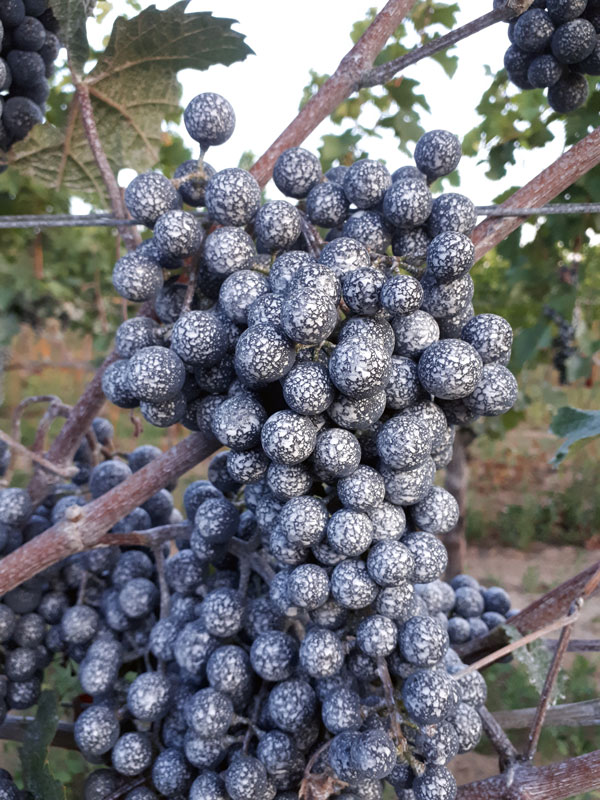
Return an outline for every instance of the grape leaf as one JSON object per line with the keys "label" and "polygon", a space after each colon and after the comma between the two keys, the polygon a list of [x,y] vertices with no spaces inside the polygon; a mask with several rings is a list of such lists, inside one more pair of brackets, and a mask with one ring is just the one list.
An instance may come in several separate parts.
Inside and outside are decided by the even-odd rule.
{"label": "grape leaf", "polygon": [[557,465],[566,457],[571,446],[582,440],[600,436],[600,410],[588,411],[564,406],[559,408],[552,420],[550,426],[551,432],[565,440],[554,456],[551,463]]}
{"label": "grape leaf", "polygon": [[46,690],[41,693],[35,718],[26,728],[20,754],[25,788],[35,796],[47,800],[65,800],[64,786],[51,774],[48,764],[48,748],[55,734],[59,719],[58,714],[58,698],[55,691]]}
{"label": "grape leaf", "polygon": [[86,22],[93,10],[96,0],[53,0],[52,9],[60,25],[60,37],[68,52],[71,65],[77,74],[81,74],[89,54],[89,47],[86,30]]}
{"label": "grape leaf", "polygon": [[[229,65],[253,52],[244,41],[244,36],[232,30],[233,20],[213,17],[211,12],[184,13],[189,1],[182,0],[162,12],[152,5],[131,19],[117,18],[106,49],[91,72],[81,81],[88,87],[99,137],[114,174],[126,166],[141,172],[157,164],[162,140],[161,124],[166,119],[179,119],[181,88],[175,73],[185,68],[204,70],[216,63]],[[65,129],[61,130],[48,123],[35,127],[30,136],[11,151],[11,162],[23,173],[34,176],[53,188],[65,188],[74,193],[104,200],[105,190],[81,122],[77,101],[73,98]]]}

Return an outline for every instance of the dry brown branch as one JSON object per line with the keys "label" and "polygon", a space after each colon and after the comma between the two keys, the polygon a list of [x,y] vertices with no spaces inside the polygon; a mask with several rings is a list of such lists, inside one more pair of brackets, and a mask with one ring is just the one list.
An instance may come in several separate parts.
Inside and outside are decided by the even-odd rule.
{"label": "dry brown branch", "polygon": [[64,519],[3,558],[0,573],[0,596],[41,571],[69,555],[89,549],[97,545],[112,526],[134,508],[142,504],[169,482],[186,472],[217,449],[218,443],[198,433],[193,433],[105,494],[83,507],[73,507],[73,512]]}
{"label": "dry brown branch", "polygon": [[498,720],[489,711],[484,705],[477,710],[482,721],[483,728],[499,757],[499,767],[503,771],[518,758],[518,753],[514,746],[513,746]]}
{"label": "dry brown branch", "polygon": [[401,22],[414,4],[414,0],[389,0],[360,39],[342,60],[333,75],[323,84],[315,95],[305,104],[296,117],[252,167],[251,172],[261,186],[265,186],[272,174],[272,170],[276,160],[284,150],[300,145],[313,130],[325,119],[355,90],[365,70],[369,69],[391,35]]}
{"label": "dry brown branch", "polygon": [[75,467],[62,467],[52,463],[37,453],[29,449],[1,430],[0,431],[0,440],[7,444],[10,449],[19,453],[30,461],[35,463],[43,469],[63,478],[68,479],[72,478],[79,470]]}
{"label": "dry brown branch", "polygon": [[499,800],[503,797],[507,800],[564,800],[582,792],[591,791],[600,787],[600,749],[596,751],[561,762],[541,767],[526,765],[516,765],[514,769],[507,773],[459,787],[457,796],[458,800]]}
{"label": "dry brown branch", "polygon": [[[556,161],[536,176],[524,186],[509,197],[500,207],[513,208],[540,206],[551,201],[594,167],[600,163],[600,128],[596,128],[559,157]],[[476,247],[475,256],[479,259],[524,223],[523,217],[486,217],[475,229],[472,237]]]}
{"label": "dry brown branch", "polygon": [[[573,727],[596,726],[600,725],[600,697],[593,700],[559,705],[548,708],[545,720],[545,726],[566,726]],[[494,718],[506,729],[522,729],[529,728],[534,719],[537,712],[537,707],[497,711],[493,713]]]}

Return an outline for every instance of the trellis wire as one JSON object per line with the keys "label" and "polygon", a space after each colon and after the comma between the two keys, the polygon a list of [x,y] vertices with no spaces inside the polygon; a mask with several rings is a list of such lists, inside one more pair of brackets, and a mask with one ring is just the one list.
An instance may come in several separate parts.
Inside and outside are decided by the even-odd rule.
{"label": "trellis wire", "polygon": [[[84,215],[63,214],[15,215],[0,216],[0,229],[34,229],[68,227],[118,227],[126,225],[132,226],[137,224],[133,219],[117,219],[106,213],[97,213]],[[479,217],[519,217],[600,213],[600,203],[557,203],[539,207],[513,208],[506,208],[500,205],[476,206],[475,211]],[[196,213],[200,217],[205,216],[201,213]]]}

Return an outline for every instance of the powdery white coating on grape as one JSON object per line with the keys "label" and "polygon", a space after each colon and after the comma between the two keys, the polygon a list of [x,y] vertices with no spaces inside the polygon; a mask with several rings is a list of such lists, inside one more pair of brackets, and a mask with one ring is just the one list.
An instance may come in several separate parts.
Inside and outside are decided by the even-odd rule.
{"label": "powdery white coating on grape", "polygon": [[472,413],[483,416],[496,416],[504,414],[512,408],[516,401],[518,392],[518,387],[516,379],[506,367],[500,364],[485,364],[480,379],[470,395],[464,398],[465,405]]}
{"label": "powdery white coating on grape", "polygon": [[551,41],[555,28],[550,17],[546,11],[536,8],[532,8],[523,13],[517,18],[513,33],[515,45],[528,53],[538,53],[544,51]]}
{"label": "powdery white coating on grape", "polygon": [[180,667],[195,675],[201,674],[211,654],[217,647],[217,641],[206,631],[202,621],[196,620],[186,624],[179,633],[175,642],[174,649],[175,660]]}
{"label": "powdery white coating on grape", "polygon": [[357,738],[353,741],[351,751],[351,762],[359,770],[359,774],[368,778],[379,779],[386,777],[392,770],[397,760],[397,747],[385,730],[374,729],[360,733]]}
{"label": "powdery white coating on grape", "polygon": [[283,253],[274,260],[268,275],[269,287],[272,292],[278,295],[285,295],[297,270],[302,266],[314,263],[314,259],[306,252],[293,250]]}
{"label": "powdery white coating on grape", "polygon": [[171,181],[159,172],[146,172],[134,178],[126,188],[124,196],[126,206],[133,219],[140,224],[152,228],[159,217],[167,211],[181,208],[181,198]]}
{"label": "powdery white coating on grape", "polygon": [[428,725],[437,723],[444,719],[454,705],[454,688],[452,679],[441,669],[420,669],[408,676],[402,687],[402,697],[407,711],[412,720],[420,725]]}
{"label": "powdery white coating on grape", "polygon": [[381,271],[370,267],[364,267],[345,274],[342,278],[342,290],[344,301],[351,311],[358,314],[372,315],[377,313],[380,309],[379,295],[384,282],[384,277]]}
{"label": "powdery white coating on grape", "polygon": [[404,619],[409,612],[413,600],[414,592],[413,586],[409,583],[403,583],[396,586],[385,587],[380,590],[375,602],[375,609],[378,613],[391,619]]}
{"label": "powdery white coating on grape", "polygon": [[454,400],[439,400],[438,403],[446,417],[449,425],[467,425],[476,420],[479,415],[472,411],[466,406],[465,398]]}
{"label": "powdery white coating on grape", "polygon": [[183,754],[177,748],[169,748],[162,751],[156,758],[152,767],[152,780],[155,787],[161,794],[168,796],[176,795],[186,790],[192,778],[192,771]]}
{"label": "powdery white coating on grape", "polygon": [[160,321],[167,324],[176,322],[182,311],[187,289],[185,284],[174,282],[174,279],[170,279],[160,290],[154,299],[154,308],[156,315]]}
{"label": "powdery white coating on grape", "polygon": [[351,757],[352,745],[361,735],[357,732],[346,731],[338,734],[333,738],[327,754],[329,764],[335,776],[347,783],[355,784],[360,779],[360,774],[353,764]]}
{"label": "powdery white coating on grape", "polygon": [[206,671],[208,681],[211,686],[219,691],[234,695],[241,689],[248,685],[251,678],[250,664],[248,655],[241,647],[234,645],[225,645],[215,650],[208,660]]}
{"label": "powdery white coating on grape", "polygon": [[392,251],[394,255],[399,257],[408,264],[414,266],[420,266],[425,262],[427,253],[427,248],[431,240],[429,235],[425,227],[417,227],[398,231],[393,235],[392,242]]}
{"label": "powdery white coating on grape", "polygon": [[240,325],[247,324],[248,309],[258,297],[268,292],[268,284],[265,276],[252,270],[239,270],[228,276],[223,283],[219,293],[219,303],[225,315],[232,321]]}
{"label": "powdery white coating on grape", "polygon": [[464,327],[474,316],[474,309],[472,303],[467,303],[457,314],[439,319],[437,320],[440,330],[440,339],[456,338],[455,339],[461,338],[462,331]]}
{"label": "powdery white coating on grape", "polygon": [[469,236],[473,230],[476,224],[477,217],[474,205],[467,197],[457,193],[446,193],[436,198],[433,202],[431,213],[427,222],[428,232],[433,238],[446,231],[455,231]]}
{"label": "powdery white coating on grape", "polygon": [[143,316],[126,320],[117,327],[115,339],[115,349],[118,355],[123,358],[129,358],[135,352],[143,347],[154,345],[156,343],[157,323],[148,317]]}
{"label": "powdery white coating on grape", "polygon": [[207,267],[216,275],[225,277],[238,270],[249,269],[256,255],[256,251],[252,239],[246,231],[238,227],[224,226],[215,230],[208,235],[204,242],[203,249],[203,260]]}
{"label": "powdery white coating on grape", "polygon": [[[214,168],[204,161],[200,167],[196,159],[190,159],[181,163],[175,170],[173,176],[175,180],[182,180],[177,189],[182,198],[185,203],[193,207],[204,206],[206,182],[217,172]],[[189,175],[195,175],[186,181],[185,179]],[[204,178],[199,175],[200,171],[204,173]]]}
{"label": "powdery white coating on grape", "polygon": [[385,491],[383,481],[376,470],[368,466],[361,465],[350,476],[342,478],[338,481],[337,488],[339,499],[346,508],[360,512],[366,512],[378,506],[383,502]]}
{"label": "powdery white coating on grape", "polygon": [[397,415],[385,422],[377,434],[377,451],[380,457],[388,466],[398,470],[409,470],[421,465],[431,453],[432,445],[432,436],[430,431],[416,419],[400,415]]}
{"label": "powdery white coating on grape", "polygon": [[307,418],[285,409],[270,416],[263,426],[261,434],[261,442],[266,454],[276,463],[287,464],[296,464],[305,460],[313,451],[315,447],[317,431],[311,421]]}
{"label": "powdery white coating on grape", "polygon": [[163,286],[163,271],[158,263],[134,251],[124,256],[117,261],[113,270],[112,277],[113,285],[120,296],[133,302],[142,302],[153,299]]}
{"label": "powdery white coating on grape", "polygon": [[341,291],[340,282],[333,271],[328,267],[313,261],[308,263],[302,264],[298,267],[293,276],[289,286],[288,295],[298,290],[308,288],[316,290],[329,299],[336,305],[339,301],[341,296]]}
{"label": "powdery white coating on grape", "polygon": [[436,620],[432,617],[424,616],[415,616],[405,622],[399,633],[399,640],[400,652],[407,661],[419,667],[432,667],[442,659],[449,645],[447,630]]}
{"label": "powdery white coating on grape", "polygon": [[186,401],[182,395],[177,395],[176,397],[159,403],[150,403],[143,401],[140,402],[140,410],[145,420],[156,427],[165,428],[183,420],[186,413],[187,407]]}
{"label": "powdery white coating on grape", "polygon": [[299,544],[308,547],[320,541],[324,536],[329,517],[327,509],[324,503],[320,498],[309,496],[301,496],[290,499],[283,507],[279,515],[278,522],[290,542]]}
{"label": "powdery white coating on grape", "polygon": [[228,796],[226,792],[223,780],[215,772],[209,771],[204,771],[195,779],[190,788],[189,793],[188,800],[228,800]]}
{"label": "powdery white coating on grape", "polygon": [[404,178],[393,183],[386,193],[383,202],[383,213],[388,222],[398,228],[413,228],[424,224],[430,215],[433,201],[431,193],[426,183],[419,179]]}
{"label": "powdery white coating on grape", "polygon": [[350,688],[341,687],[326,694],[322,700],[322,716],[325,726],[330,733],[336,734],[345,731],[358,730],[362,722],[360,712],[360,696]]}
{"label": "powdery white coating on grape", "polygon": [[342,235],[355,240],[361,243],[370,250],[377,253],[384,253],[391,244],[391,229],[383,216],[378,211],[370,210],[360,210],[350,215],[343,225],[342,230]]}
{"label": "powdery white coating on grape", "polygon": [[459,752],[464,753],[474,749],[480,741],[482,733],[482,723],[479,714],[475,708],[466,704],[461,702],[457,706],[448,717],[449,722],[451,722],[455,729],[458,737],[459,745]]}
{"label": "powdery white coating on grape", "polygon": [[347,610],[340,606],[336,601],[330,599],[316,609],[312,610],[309,615],[314,624],[334,630],[342,628],[346,623],[348,618],[348,614]]}
{"label": "powdery white coating on grape", "polygon": [[372,579],[368,573],[364,562],[354,559],[346,559],[334,568],[331,578],[331,592],[334,599],[343,607],[355,610],[367,607],[375,600],[378,590],[377,584]]}
{"label": "powdery white coating on grape", "polygon": [[283,306],[283,300],[281,296],[268,292],[256,298],[247,309],[247,321],[248,327],[258,324],[267,323],[272,325],[279,330],[281,330],[281,318]]}
{"label": "powdery white coating on grape", "polygon": [[335,633],[327,629],[315,627],[308,631],[300,646],[299,657],[301,667],[313,678],[320,678],[329,677],[340,671],[344,661],[344,653],[341,641]]}
{"label": "powdery white coating on grape", "polygon": [[254,217],[260,206],[260,187],[252,175],[245,170],[238,168],[227,168],[216,173],[210,180],[206,188],[205,196],[206,208],[211,218],[222,225],[233,226],[245,226]]}
{"label": "powdery white coating on grape", "polygon": [[311,610],[319,607],[327,600],[329,593],[329,580],[326,570],[315,564],[303,564],[292,571],[288,583],[288,591],[290,600],[294,605]]}
{"label": "powdery white coating on grape", "polygon": [[328,371],[322,364],[311,362],[303,362],[295,365],[288,374],[283,381],[283,392],[287,405],[298,414],[312,415],[321,413],[327,410],[333,400],[334,394],[333,386],[329,378]]}
{"label": "powdery white coating on grape", "polygon": [[0,489],[0,523],[17,527],[23,526],[33,512],[33,508],[29,494],[25,489],[12,487],[8,488]]}
{"label": "powdery white coating on grape", "polygon": [[187,258],[200,250],[204,236],[204,231],[198,219],[191,213],[179,210],[171,210],[160,216],[155,223],[153,240],[160,254],[176,258]]}
{"label": "powdery white coating on grape", "polygon": [[464,398],[473,391],[482,377],[483,363],[477,351],[470,345],[462,340],[448,339],[434,343],[426,349],[419,360],[418,369],[419,379],[424,388],[432,394],[445,400],[452,400]]}
{"label": "powdery white coating on grape", "polygon": [[209,542],[216,543],[225,543],[235,534],[239,520],[239,513],[237,508],[229,501],[224,498],[207,498],[197,509],[194,519],[194,528],[191,541],[193,550],[195,535]]}
{"label": "powdery white coating on grape", "polygon": [[527,79],[533,88],[544,88],[552,86],[559,80],[563,73],[564,67],[553,55],[547,53],[535,57],[529,66],[527,72]]}
{"label": "powdery white coating on grape", "polygon": [[422,776],[416,777],[413,786],[414,800],[455,800],[457,789],[456,780],[450,771],[444,766],[428,766]]}
{"label": "powdery white coating on grape", "polygon": [[189,311],[180,317],[173,327],[171,338],[171,348],[185,363],[196,366],[209,367],[216,365],[225,354],[228,345],[224,327],[217,316],[207,311]]}
{"label": "powdery white coating on grape", "polygon": [[420,356],[423,351],[439,339],[439,326],[433,317],[425,311],[418,310],[408,314],[395,316],[390,320],[395,336],[395,345],[394,354],[412,358]]}
{"label": "powdery white coating on grape", "polygon": [[433,487],[425,498],[411,508],[411,518],[415,527],[433,534],[442,534],[447,533],[454,528],[458,521],[459,515],[459,510],[457,501],[447,490],[441,487]]}
{"label": "powdery white coating on grape", "polygon": [[447,231],[437,235],[431,242],[427,249],[427,267],[428,271],[438,283],[446,283],[460,277],[470,269],[474,262],[474,246],[471,240],[463,234],[455,231]]}
{"label": "powdery white coating on grape", "polygon": [[230,450],[227,456],[227,469],[232,479],[239,483],[250,483],[261,479],[266,473],[270,463],[268,458],[264,454],[261,449],[254,449],[241,452]]}
{"label": "powdery white coating on grape", "polygon": [[435,465],[432,459],[428,458],[417,468],[406,471],[400,471],[394,470],[382,463],[380,471],[383,478],[386,490],[386,499],[396,505],[412,505],[425,497],[432,485],[435,473]]}
{"label": "powdery white coating on grape", "polygon": [[387,169],[381,162],[368,159],[362,159],[353,163],[345,174],[343,186],[348,201],[360,209],[366,209],[377,205],[382,200],[387,189],[391,183],[391,177]]}
{"label": "powdery white coating on grape", "polygon": [[452,644],[459,644],[467,642],[471,637],[471,631],[469,621],[462,617],[453,617],[448,620],[448,629],[449,639]]}
{"label": "powdery white coating on grape", "polygon": [[150,721],[158,720],[166,714],[172,697],[172,692],[170,680],[162,674],[154,672],[146,672],[138,675],[130,685],[127,695],[127,703],[129,711],[137,720]]}
{"label": "powdery white coating on grape", "polygon": [[249,395],[241,395],[226,399],[218,408],[213,415],[211,423],[212,432],[221,443],[236,450],[246,450],[254,447],[260,443],[260,432],[263,424],[267,417],[265,410],[259,402]]}
{"label": "powdery white coating on grape", "polygon": [[200,143],[202,149],[206,151],[208,147],[222,144],[230,138],[235,127],[235,114],[232,106],[226,99],[217,93],[205,92],[196,96],[189,102],[184,111],[184,123],[189,134],[194,140]]}
{"label": "powdery white coating on grape", "polygon": [[587,99],[589,92],[589,85],[587,80],[584,75],[569,72],[561,77],[555,84],[548,89],[548,103],[553,110],[561,114],[568,113],[578,108],[584,104]]}
{"label": "powdery white coating on grape", "polygon": [[402,508],[385,501],[380,505],[366,512],[373,523],[373,542],[399,539],[404,533],[406,529],[406,519],[405,514]]}
{"label": "powdery white coating on grape", "polygon": [[317,703],[315,694],[310,684],[303,680],[289,680],[278,684],[271,690],[268,700],[269,715],[277,727],[286,732],[293,733],[304,727],[315,714]]}
{"label": "powdery white coating on grape", "polygon": [[254,221],[254,227],[256,236],[269,252],[288,249],[296,242],[301,232],[301,219],[300,214],[296,207],[285,201],[274,200],[266,203],[259,209]]}
{"label": "powdery white coating on grape", "polygon": [[286,149],[278,158],[273,169],[273,179],[277,187],[284,195],[295,198],[305,198],[310,191],[322,178],[322,172],[319,159],[307,150],[299,147]]}
{"label": "powdery white coating on grape", "polygon": [[226,733],[232,721],[233,715],[233,706],[231,700],[227,695],[212,688],[205,688],[195,693],[187,702],[184,709],[185,719],[196,735],[208,738],[219,737]]}
{"label": "powdery white coating on grape", "polygon": [[402,542],[412,554],[414,560],[413,577],[415,583],[428,583],[437,579],[445,571],[448,560],[447,550],[443,544],[431,533],[419,531],[410,533],[403,537]]}
{"label": "powdery white coating on grape", "polygon": [[131,733],[126,733],[118,739],[112,750],[112,762],[113,766],[121,775],[130,776],[138,775],[150,766],[152,759],[152,745],[147,734],[133,732]]}
{"label": "powdery white coating on grape", "polygon": [[402,410],[424,398],[425,394],[418,380],[417,364],[411,359],[403,356],[393,356],[391,360],[391,375],[385,390],[387,407],[394,410]]}
{"label": "powdery white coating on grape", "polygon": [[317,288],[305,288],[303,289],[291,290],[283,304],[281,316],[281,325],[286,335],[291,339],[301,344],[310,345],[318,344],[329,337],[333,330],[337,321],[337,309],[331,299],[323,295]]}
{"label": "powdery white coating on grape", "polygon": [[370,256],[366,247],[361,243],[347,237],[340,237],[324,246],[319,257],[319,263],[329,267],[339,279],[344,273],[359,267],[370,266]]}
{"label": "powdery white coating on grape", "polygon": [[304,464],[290,465],[286,465],[271,463],[268,468],[266,479],[269,488],[278,500],[286,501],[292,498],[306,494],[312,485],[314,479],[312,473]]}
{"label": "powdery white coating on grape", "polygon": [[373,341],[349,338],[336,347],[329,361],[329,374],[332,381],[341,392],[353,399],[360,399],[372,395],[377,391],[385,388],[389,378],[390,370],[390,358],[383,348]]}
{"label": "powdery white coating on grape", "polygon": [[293,566],[299,565],[306,561],[307,548],[298,543],[293,543],[288,540],[283,529],[277,525],[271,532],[268,538],[268,549],[275,560],[278,566],[286,565]]}
{"label": "powdery white coating on grape", "polygon": [[551,45],[553,54],[558,61],[564,64],[573,64],[587,58],[594,50],[597,40],[597,35],[594,27],[588,19],[574,19],[557,28],[552,37]]}
{"label": "powdery white coating on grape", "polygon": [[360,445],[356,437],[348,431],[337,428],[332,428],[318,433],[314,454],[314,461],[315,467],[321,474],[329,476],[333,479],[350,475],[356,470],[360,463],[361,455]]}
{"label": "powdery white coating on grape", "polygon": [[143,348],[136,352],[128,362],[127,373],[129,388],[132,394],[141,400],[149,402],[160,402],[172,399],[181,391],[185,380],[185,367],[177,354],[167,348],[156,346]]}
{"label": "powdery white coating on grape", "polygon": [[313,186],[308,194],[306,201],[306,208],[307,216],[313,224],[327,228],[332,228],[342,225],[348,214],[349,203],[341,185],[329,182],[322,182]]}
{"label": "powdery white coating on grape", "polygon": [[262,323],[249,328],[240,335],[235,351],[235,367],[237,375],[244,384],[252,388],[257,388],[268,384],[285,376],[292,366],[295,358],[295,351],[289,340],[268,323]]}
{"label": "powdery white coating on grape", "polygon": [[439,129],[426,132],[418,141],[415,148],[414,156],[417,167],[431,181],[449,174],[455,170],[460,160],[462,153],[460,139],[449,131]]}
{"label": "powdery white coating on grape", "polygon": [[342,344],[350,340],[358,338],[358,339],[371,341],[377,344],[383,348],[385,352],[391,355],[394,349],[394,332],[389,322],[382,317],[350,317],[343,324],[338,335],[338,344]]}
{"label": "powdery white coating on grape", "polygon": [[471,276],[467,274],[450,282],[440,284],[436,282],[432,275],[426,272],[421,281],[424,292],[422,307],[436,319],[452,317],[458,314],[471,302],[474,292],[474,285]]}
{"label": "powdery white coating on grape", "polygon": [[366,514],[346,509],[342,509],[335,512],[331,517],[327,525],[327,541],[333,549],[346,556],[352,557],[360,555],[366,551],[371,543],[373,525]]}
{"label": "powdery white coating on grape", "polygon": [[371,547],[367,560],[367,568],[370,575],[380,586],[385,587],[401,585],[412,579],[414,565],[412,553],[401,543],[394,540],[378,541]]}
{"label": "powdery white coating on grape", "polygon": [[[485,679],[481,673],[477,671],[473,671],[462,676],[456,679],[457,684],[462,702],[463,702],[477,709],[486,702],[487,696],[487,687]],[[451,670],[454,672],[461,671],[465,666],[461,665]]]}
{"label": "powdery white coating on grape", "polygon": [[385,390],[381,389],[370,396],[364,398],[353,400],[343,394],[339,394],[328,409],[328,413],[333,422],[340,427],[355,431],[367,429],[380,419],[385,410],[386,402]]}
{"label": "powdery white coating on grape", "polygon": [[198,618],[202,620],[208,632],[212,635],[219,638],[226,638],[235,635],[241,628],[245,611],[243,598],[238,594],[237,590],[225,586],[214,589],[207,594],[199,607]]}
{"label": "powdery white coating on grape", "polygon": [[74,736],[77,747],[81,750],[84,757],[94,759],[110,750],[115,744],[119,736],[119,723],[112,709],[102,706],[90,706],[81,713],[75,722],[74,731]]}

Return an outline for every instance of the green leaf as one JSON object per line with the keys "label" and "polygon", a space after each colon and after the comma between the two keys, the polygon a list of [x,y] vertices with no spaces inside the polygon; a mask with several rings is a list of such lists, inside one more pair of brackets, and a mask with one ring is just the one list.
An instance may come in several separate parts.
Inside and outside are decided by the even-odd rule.
{"label": "green leaf", "polygon": [[566,457],[571,446],[580,441],[600,436],[600,410],[587,411],[566,406],[562,406],[552,420],[550,426],[551,432],[565,440],[555,455],[551,463],[557,465]]}
{"label": "green leaf", "polygon": [[[231,30],[234,20],[215,18],[210,11],[186,14],[187,0],[182,0],[162,12],[152,5],[132,19],[117,18],[106,51],[100,56],[95,67],[83,80],[89,90],[99,136],[114,174],[126,166],[141,172],[157,165],[163,140],[161,130],[163,119],[179,120],[181,88],[175,75],[178,71],[187,68],[203,70],[216,63],[227,65],[244,58],[253,51],[245,44],[243,35]],[[19,171],[36,177],[52,188],[64,187],[74,193],[104,198],[104,187],[82,126],[78,107],[74,98],[64,132],[48,123],[36,127],[25,141],[13,149],[10,158]]]}
{"label": "green leaf", "polygon": [[52,9],[60,25],[60,36],[68,52],[70,62],[75,72],[81,75],[89,54],[89,47],[86,30],[86,23],[94,8],[96,0],[53,0]]}
{"label": "green leaf", "polygon": [[326,171],[331,167],[334,162],[344,163],[348,154],[354,161],[355,148],[361,138],[360,134],[355,134],[351,128],[340,135],[333,135],[327,134],[322,137],[322,144],[319,150],[322,167]]}
{"label": "green leaf", "polygon": [[41,694],[36,714],[35,720],[27,726],[20,754],[25,788],[37,798],[44,798],[44,800],[64,800],[65,796],[64,788],[59,781],[54,778],[49,769],[48,762],[48,748],[55,734],[59,720],[58,713],[58,698],[56,692],[49,690],[44,690]]}
{"label": "green leaf", "polygon": [[515,337],[510,367],[512,371],[518,373],[525,365],[529,360],[530,362],[540,349],[547,347],[551,344],[552,334],[550,327],[545,320],[540,320],[537,324],[523,330]]}

